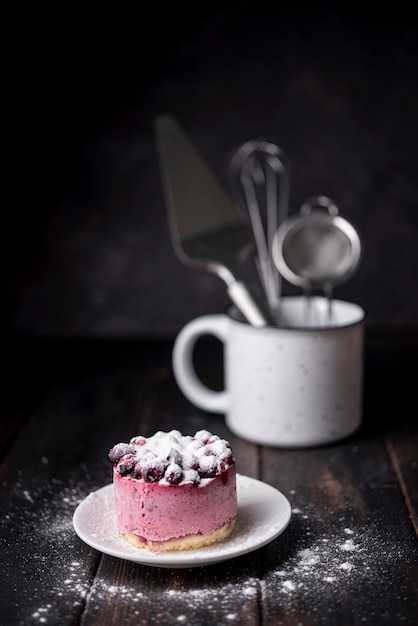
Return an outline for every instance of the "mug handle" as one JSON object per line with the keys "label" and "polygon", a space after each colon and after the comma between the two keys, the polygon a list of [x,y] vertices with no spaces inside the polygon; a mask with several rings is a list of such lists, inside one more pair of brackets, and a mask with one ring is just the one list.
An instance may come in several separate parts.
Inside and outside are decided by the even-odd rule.
{"label": "mug handle", "polygon": [[193,364],[193,350],[198,339],[204,335],[211,334],[225,344],[227,339],[228,319],[225,315],[207,315],[195,319],[188,323],[179,333],[174,343],[172,359],[173,372],[177,383],[184,395],[194,404],[198,407],[205,410],[218,413],[226,413],[228,404],[228,395],[227,390],[215,391],[202,384],[195,371]]}

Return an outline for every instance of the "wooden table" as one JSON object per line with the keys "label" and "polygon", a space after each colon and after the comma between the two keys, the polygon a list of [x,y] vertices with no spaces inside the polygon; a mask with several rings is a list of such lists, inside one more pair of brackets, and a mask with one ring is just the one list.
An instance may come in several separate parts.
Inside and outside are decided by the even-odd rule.
{"label": "wooden table", "polygon": [[[118,341],[86,341],[10,338],[4,363],[7,367],[0,435],[1,472],[0,569],[0,623],[9,626],[38,624],[69,625],[211,624],[215,625],[386,624],[418,624],[418,556],[417,533],[418,440],[416,400],[418,344],[416,334],[368,333],[367,337],[364,424],[357,434],[337,444],[307,450],[261,447],[241,440],[228,431],[221,416],[204,413],[185,400],[172,378],[170,340]],[[111,482],[111,467],[106,454],[113,444],[140,433],[147,435],[176,427],[188,435],[204,427],[229,439],[234,449],[239,473],[270,483],[289,499],[293,511],[290,524],[283,534],[263,548],[228,561],[205,567],[178,569],[155,568],[104,555],[85,544],[74,532],[72,518],[76,506],[92,491]],[[219,344],[202,341],[196,355],[202,377],[216,387],[221,385]]]}

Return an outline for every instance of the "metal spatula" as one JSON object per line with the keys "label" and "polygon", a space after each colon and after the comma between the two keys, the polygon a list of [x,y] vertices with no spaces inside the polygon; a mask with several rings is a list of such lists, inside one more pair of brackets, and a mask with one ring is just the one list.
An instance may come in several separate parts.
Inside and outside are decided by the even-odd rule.
{"label": "metal spatula", "polygon": [[171,238],[174,250],[180,260],[186,264],[216,273],[226,284],[230,298],[249,322],[256,327],[268,324],[266,314],[244,283],[238,279],[240,264],[251,251],[253,246],[252,237],[246,225],[241,221],[226,193],[216,180],[178,124],[171,116],[164,115],[157,118],[155,123],[157,146],[163,187],[168,214]]}

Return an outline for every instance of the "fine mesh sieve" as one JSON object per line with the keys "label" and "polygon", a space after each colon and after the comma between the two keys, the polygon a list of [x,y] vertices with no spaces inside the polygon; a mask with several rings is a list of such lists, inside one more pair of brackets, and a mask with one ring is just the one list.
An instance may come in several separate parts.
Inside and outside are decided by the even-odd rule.
{"label": "fine mesh sieve", "polygon": [[358,233],[352,225],[338,214],[338,208],[331,199],[325,196],[318,196],[308,200],[302,206],[298,215],[286,219],[279,227],[274,237],[272,247],[272,256],[277,269],[284,278],[294,285],[302,287],[308,296],[314,289],[322,289],[331,301],[333,286],[349,278],[357,268],[361,254],[361,243]]}

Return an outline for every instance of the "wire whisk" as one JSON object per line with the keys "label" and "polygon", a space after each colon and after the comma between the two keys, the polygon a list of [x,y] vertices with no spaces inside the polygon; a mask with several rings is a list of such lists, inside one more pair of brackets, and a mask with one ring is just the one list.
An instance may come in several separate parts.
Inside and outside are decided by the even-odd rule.
{"label": "wire whisk", "polygon": [[272,317],[277,320],[280,313],[281,285],[281,279],[272,259],[272,246],[274,237],[280,225],[287,217],[289,208],[290,180],[288,159],[284,153],[278,146],[263,139],[257,139],[246,142],[238,148],[231,158],[228,171],[231,186],[231,190],[237,209],[250,224],[254,239],[256,254],[254,260]]}

